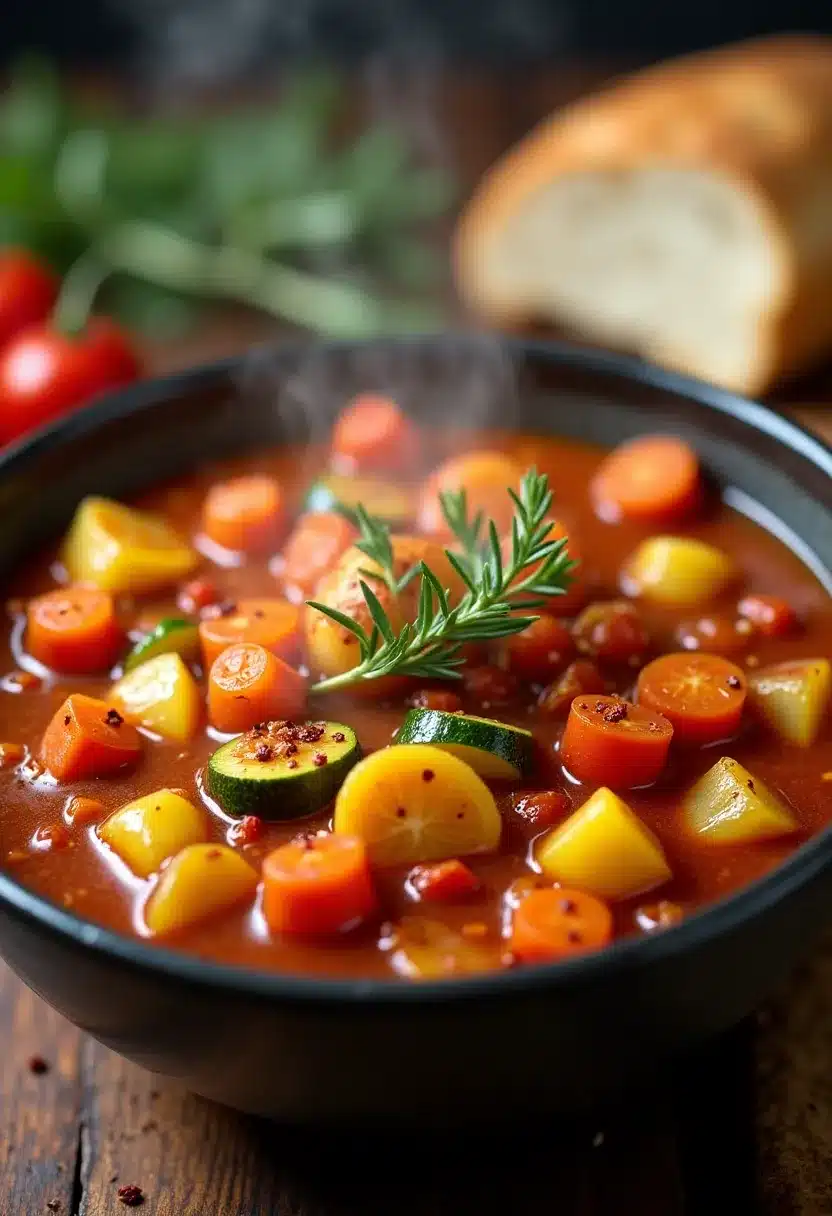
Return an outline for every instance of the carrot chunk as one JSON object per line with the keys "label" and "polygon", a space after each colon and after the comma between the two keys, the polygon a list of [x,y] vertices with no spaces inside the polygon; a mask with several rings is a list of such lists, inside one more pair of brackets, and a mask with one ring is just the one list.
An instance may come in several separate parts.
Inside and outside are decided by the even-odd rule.
{"label": "carrot chunk", "polygon": [[48,726],[41,743],[40,760],[59,782],[109,775],[135,762],[141,753],[141,740],[137,730],[123,719],[119,713],[105,702],[82,694],[73,694],[63,703]]}
{"label": "carrot chunk", "polygon": [[606,903],[587,892],[562,887],[533,890],[519,901],[513,913],[509,945],[511,953],[522,962],[542,962],[562,959],[601,948],[609,942],[612,936],[613,922],[612,915]]}
{"label": "carrot chunk", "polygon": [[408,877],[408,885],[421,901],[434,902],[451,902],[464,899],[477,891],[481,885],[470,867],[460,860],[455,858],[430,865],[420,865],[413,868]]}
{"label": "carrot chunk", "polygon": [[230,645],[240,642],[249,642],[263,647],[281,658],[292,661],[297,656],[300,644],[301,628],[301,608],[280,598],[264,599],[244,599],[235,604],[223,615],[205,616],[198,626],[204,668],[207,670],[220,654]]}
{"label": "carrot chunk", "polygon": [[123,638],[116,616],[113,598],[107,591],[78,587],[49,592],[30,601],[27,612],[27,648],[32,655],[47,667],[55,671],[80,674],[107,670],[117,657]]}
{"label": "carrot chunk", "polygon": [[400,472],[418,462],[420,454],[420,436],[415,426],[392,400],[384,396],[364,393],[343,410],[335,425],[332,440],[332,464],[340,473],[367,472]]}
{"label": "carrot chunk", "polygon": [[272,851],[263,861],[263,913],[271,932],[314,936],[336,935],[372,915],[377,905],[364,842],[356,837],[322,832],[312,836],[299,838]]}
{"label": "carrot chunk", "polygon": [[285,517],[284,495],[280,484],[273,478],[262,475],[250,475],[214,485],[209,491],[203,506],[202,524],[204,532],[212,541],[229,550],[248,552],[267,550],[276,542]]}
{"label": "carrot chunk", "polygon": [[622,444],[603,460],[591,481],[590,492],[598,514],[611,523],[624,519],[656,521],[682,518],[692,512],[700,502],[702,490],[698,458],[688,444],[674,436],[647,435]]}
{"label": "carrot chunk", "polygon": [[500,535],[508,534],[514,513],[514,505],[507,490],[518,490],[524,470],[517,461],[498,451],[483,450],[470,452],[448,460],[426,480],[422,489],[418,510],[419,528],[430,535],[449,536],[450,530],[443,514],[439,494],[466,490],[468,510],[471,518],[481,511],[486,521],[493,520]]}
{"label": "carrot chunk", "polygon": [[252,643],[237,643],[224,650],[213,663],[210,671],[208,691],[208,710],[210,722],[218,730],[234,734],[246,731],[259,722],[277,719],[291,720],[302,715],[306,700],[306,680],[301,674],[263,647]]}
{"label": "carrot chunk", "polygon": [[629,703],[615,696],[582,696],[573,700],[560,748],[560,759],[570,773],[584,783],[609,786],[616,789],[636,788],[654,782],[665,764],[673,732],[672,724],[661,714]]}
{"label": "carrot chunk", "polygon": [[357,537],[356,529],[342,516],[335,512],[306,514],[298,522],[287,542],[283,552],[283,564],[280,577],[284,587],[293,599],[305,599],[313,594],[322,576],[329,571]]}

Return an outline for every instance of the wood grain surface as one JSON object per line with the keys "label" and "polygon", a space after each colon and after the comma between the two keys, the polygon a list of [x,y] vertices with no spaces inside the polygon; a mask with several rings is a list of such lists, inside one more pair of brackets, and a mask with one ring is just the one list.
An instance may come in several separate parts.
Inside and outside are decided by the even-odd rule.
{"label": "wood grain surface", "polygon": [[[0,964],[0,1216],[31,1216],[52,1211],[64,1216],[103,1216],[130,1210],[117,1198],[120,1186],[141,1186],[146,1216],[543,1216],[719,1216],[817,1216],[832,1212],[832,935],[764,1011],[667,1078],[660,1091],[577,1124],[540,1126],[521,1110],[506,1110],[504,1123],[490,1135],[412,1133],[405,1136],[315,1136],[238,1115],[182,1092],[99,1046],[59,1018]],[[436,119],[464,179],[470,182],[498,152],[550,108],[604,75],[601,68],[568,69],[531,78],[473,79],[437,84]],[[274,335],[274,325],[236,313],[217,319],[187,343],[161,344],[151,352],[154,370],[165,371],[229,354]],[[773,400],[832,441],[832,368],[780,390]]]}

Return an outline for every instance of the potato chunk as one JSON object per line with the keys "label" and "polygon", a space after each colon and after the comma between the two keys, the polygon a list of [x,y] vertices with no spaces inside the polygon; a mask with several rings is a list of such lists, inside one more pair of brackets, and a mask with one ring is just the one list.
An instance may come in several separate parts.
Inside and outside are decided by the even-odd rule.
{"label": "potato chunk", "polygon": [[690,830],[713,844],[740,844],[763,841],[790,834],[799,826],[793,814],[783,801],[743,766],[729,757],[722,757],[689,791],[684,801],[684,814]]}
{"label": "potato chunk", "polygon": [[192,737],[198,727],[201,711],[201,698],[196,682],[178,653],[165,653],[147,661],[118,681],[111,690],[111,698],[127,718],[156,732],[163,737],[185,743]]}
{"label": "potato chunk", "polygon": [[815,658],[782,662],[758,670],[748,677],[750,702],[774,730],[786,741],[804,747],[812,746],[819,733],[832,695],[832,666],[826,658]]}
{"label": "potato chunk", "polygon": [[98,835],[125,863],[139,878],[146,878],[156,871],[165,860],[186,846],[207,839],[207,824],[204,812],[180,795],[169,789],[162,789],[126,804],[108,816],[98,829]]}
{"label": "potato chunk", "polygon": [[669,605],[702,603],[710,600],[720,592],[736,574],[736,567],[729,556],[715,547],[691,537],[655,536],[643,542],[630,557],[623,572],[623,583],[627,591],[651,600]]}
{"label": "potato chunk", "polygon": [[189,573],[199,562],[199,555],[162,520],[105,498],[92,496],[83,500],[77,509],[65,541],[62,559],[72,582],[92,585],[113,593],[141,593],[171,585]]}
{"label": "potato chunk", "polygon": [[164,935],[190,926],[253,898],[258,882],[258,872],[230,847],[218,844],[201,843],[189,845],[176,854],[162,873],[145,906],[145,924],[153,935]]}
{"label": "potato chunk", "polygon": [[661,885],[673,876],[660,843],[623,800],[607,787],[601,787],[561,825],[548,833],[537,846],[536,858],[544,874],[554,881],[593,893],[609,900],[620,900],[643,893]]}

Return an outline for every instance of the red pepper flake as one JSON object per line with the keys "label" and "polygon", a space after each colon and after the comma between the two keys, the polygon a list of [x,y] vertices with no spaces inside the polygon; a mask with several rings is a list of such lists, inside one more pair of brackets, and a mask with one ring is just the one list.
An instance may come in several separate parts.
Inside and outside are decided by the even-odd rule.
{"label": "red pepper flake", "polygon": [[396,816],[399,818],[405,818],[407,814],[406,808],[400,806],[396,808]]}
{"label": "red pepper flake", "polygon": [[216,607],[216,611],[217,615],[224,617],[232,615],[237,611],[237,603],[233,600],[228,599],[219,603]]}
{"label": "red pepper flake", "polygon": [[71,716],[72,715],[68,714],[64,716],[64,724],[65,726],[69,726],[71,722]]}
{"label": "red pepper flake", "polygon": [[434,771],[429,769],[425,769],[422,773],[422,778],[424,782],[429,783],[434,779],[435,775]]}
{"label": "red pepper flake", "polygon": [[41,1055],[35,1054],[30,1057],[28,1061],[28,1070],[35,1075],[42,1075],[46,1073],[50,1070],[50,1065]]}
{"label": "red pepper flake", "polygon": [[294,759],[288,759],[286,767],[291,770],[294,770],[298,768],[298,761]]}
{"label": "red pepper flake", "polygon": [[615,724],[627,718],[627,707],[622,701],[606,707],[601,701],[596,704],[596,712],[600,713],[606,723]]}
{"label": "red pepper flake", "polygon": [[230,844],[248,845],[254,843],[262,837],[265,827],[263,820],[257,816],[247,815],[229,828],[227,838]]}
{"label": "red pepper flake", "polygon": [[273,758],[273,753],[271,747],[264,743],[257,746],[255,753],[255,757],[258,762],[265,763],[271,761]]}
{"label": "red pepper flake", "polygon": [[345,734],[341,731],[333,732],[332,738],[333,742],[340,743],[345,742],[346,738]]}
{"label": "red pepper flake", "polygon": [[221,851],[218,847],[210,850],[205,854],[206,860],[215,860],[222,856]]}
{"label": "red pepper flake", "polygon": [[117,1192],[117,1196],[120,1202],[126,1206],[131,1207],[136,1207],[142,1205],[145,1199],[144,1193],[139,1186],[132,1184],[120,1186]]}
{"label": "red pepper flake", "polygon": [[124,722],[123,716],[114,708],[109,708],[105,717],[106,724],[114,728],[120,727]]}
{"label": "red pepper flake", "polygon": [[729,687],[733,689],[737,689],[741,687],[741,680],[737,676],[732,674],[727,677],[726,682]]}
{"label": "red pepper flake", "polygon": [[324,767],[328,762],[328,756],[322,752],[318,752],[314,754],[313,761],[315,767]]}

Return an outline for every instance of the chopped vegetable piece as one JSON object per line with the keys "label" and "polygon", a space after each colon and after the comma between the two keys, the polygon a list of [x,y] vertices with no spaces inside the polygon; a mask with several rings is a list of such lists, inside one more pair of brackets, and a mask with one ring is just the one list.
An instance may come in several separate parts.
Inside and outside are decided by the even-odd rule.
{"label": "chopped vegetable piece", "polygon": [[167,935],[213,917],[253,898],[258,884],[258,872],[234,850],[226,845],[210,843],[195,843],[187,846],[174,856],[162,872],[145,905],[144,918],[148,931],[154,935]]}
{"label": "chopped vegetable piece", "polygon": [[303,509],[309,513],[335,513],[355,523],[355,508],[361,504],[369,515],[383,521],[395,530],[405,529],[413,520],[415,513],[414,494],[406,485],[375,479],[329,474],[312,485],[306,497]]}
{"label": "chopped vegetable piece", "polygon": [[175,653],[188,663],[199,656],[199,635],[197,627],[194,623],[178,618],[163,618],[155,627],[133,647],[124,664],[124,673],[130,673],[149,660],[163,654]]}
{"label": "chopped vegetable piece", "polygon": [[409,698],[408,704],[414,708],[439,710],[450,713],[460,712],[462,708],[462,699],[455,693],[442,689],[432,689],[420,689]]}
{"label": "chopped vegetable piece", "polygon": [[321,579],[335,564],[356,539],[356,529],[341,515],[333,512],[306,514],[298,521],[283,550],[280,577],[283,587],[293,599],[305,599],[312,595]]}
{"label": "chopped vegetable piece", "polygon": [[415,867],[408,876],[407,885],[410,891],[420,900],[426,902],[453,902],[469,897],[480,889],[480,883],[473,871],[463,862],[455,858],[430,865]]}
{"label": "chopped vegetable piece", "polygon": [[130,802],[107,817],[97,830],[97,834],[121,859],[137,877],[146,878],[157,871],[165,861],[186,846],[207,840],[208,834],[205,812],[171,789],[162,789]]}
{"label": "chopped vegetable piece", "polygon": [[284,497],[281,485],[273,478],[257,474],[235,478],[211,487],[203,504],[202,525],[204,533],[215,543],[228,550],[249,553],[269,551],[276,543],[284,523],[285,513]]}
{"label": "chopped vegetable piece", "polygon": [[608,788],[601,787],[561,825],[542,838],[535,851],[536,860],[549,880],[587,891],[612,901],[627,899],[653,889],[672,878],[671,871],[659,841],[618,795]]}
{"label": "chopped vegetable piece", "polygon": [[740,844],[763,841],[794,833],[800,827],[790,809],[779,797],[743,766],[729,757],[722,757],[687,793],[683,806],[686,823],[691,831],[712,844]]}
{"label": "chopped vegetable piece", "polygon": [[684,911],[678,904],[667,900],[660,900],[655,903],[641,906],[634,912],[634,919],[639,928],[646,933],[651,933],[655,931],[672,927],[684,920]]}
{"label": "chopped vegetable piece", "polygon": [[463,688],[468,699],[483,709],[507,705],[516,697],[518,690],[518,682],[514,674],[494,666],[480,665],[463,668],[462,673]]}
{"label": "chopped vegetable piece", "polygon": [[638,610],[627,601],[619,600],[607,602],[596,602],[586,607],[573,624],[572,635],[579,652],[599,662],[620,665],[637,666],[642,661],[650,646],[650,636]]}
{"label": "chopped vegetable piece", "polygon": [[493,795],[475,771],[454,755],[430,745],[399,745],[384,748],[363,759],[348,775],[335,801],[334,831],[364,839],[373,865],[407,865],[496,850],[501,836],[501,820]]}
{"label": "chopped vegetable piece", "polygon": [[164,588],[189,574],[200,558],[163,520],[105,498],[87,497],[78,507],[65,542],[62,558],[70,579],[76,583],[85,583],[113,593],[142,593]]}
{"label": "chopped vegetable piece", "polygon": [[112,701],[127,718],[156,732],[163,737],[184,743],[193,737],[199,725],[202,709],[200,693],[194,678],[178,653],[164,653],[145,662],[117,681],[111,691]]}
{"label": "chopped vegetable piece", "polygon": [[346,775],[362,755],[358,741],[351,727],[335,722],[317,722],[297,723],[281,720],[260,723],[240,737],[225,744],[212,755],[207,768],[208,790],[228,814],[235,815],[255,814],[269,820],[290,819],[320,811],[334,798]]}
{"label": "chopped vegetable piece", "polygon": [[85,826],[99,822],[105,817],[105,808],[103,804],[95,799],[78,796],[70,796],[64,808],[64,817],[67,823],[73,826]]}
{"label": "chopped vegetable piece", "polygon": [[293,720],[303,716],[306,700],[306,680],[301,674],[263,647],[252,643],[240,643],[228,647],[215,660],[210,670],[208,690],[208,708],[210,723],[220,731],[236,734],[249,730],[258,723],[279,719]]}
{"label": "chopped vegetable piece", "polygon": [[367,393],[359,396],[342,411],[334,427],[332,439],[332,463],[339,473],[379,471],[385,473],[400,472],[419,463],[421,443],[419,432],[414,424],[389,397]]}
{"label": "chopped vegetable piece", "polygon": [[702,488],[697,455],[686,442],[669,435],[646,435],[622,444],[604,458],[591,481],[590,492],[598,514],[602,519],[614,523],[624,519],[652,522],[668,522],[690,515],[701,502]]}
{"label": "chopped vegetable piece", "polygon": [[742,618],[736,619],[727,616],[711,614],[691,622],[683,622],[676,631],[678,642],[683,649],[689,651],[707,651],[713,654],[724,655],[740,654],[747,649],[756,630],[749,619]]}
{"label": "chopped vegetable piece", "polygon": [[25,759],[26,755],[26,747],[22,744],[11,742],[0,743],[0,770],[15,767]]}
{"label": "chopped vegetable piece", "polygon": [[584,891],[563,887],[532,890],[514,909],[509,940],[509,948],[513,956],[522,962],[531,963],[558,960],[599,949],[611,940],[613,929],[612,913],[605,903]]}
{"label": "chopped vegetable piece", "polygon": [[626,789],[644,786],[654,782],[664,767],[673,733],[673,726],[662,714],[629,703],[615,696],[596,696],[580,695],[572,703],[560,747],[560,759],[570,774],[582,782],[589,784],[605,784],[618,789]]}
{"label": "chopped vegetable piece", "polygon": [[797,617],[794,609],[786,600],[774,595],[752,594],[741,599],[736,609],[740,616],[750,622],[759,633],[767,637],[779,637],[787,635],[793,631],[797,623]]}
{"label": "chopped vegetable piece", "polygon": [[664,655],[652,661],[640,673],[637,683],[637,699],[640,705],[660,713],[672,724],[675,738],[687,742],[705,744],[726,738],[735,733],[739,726],[746,697],[746,677],[741,669],[726,659],[713,654],[680,652]]}
{"label": "chopped vegetable piece", "polygon": [[832,666],[827,658],[793,660],[758,669],[748,677],[750,702],[767,723],[785,740],[802,747],[810,747],[818,737],[829,707],[832,694]]}
{"label": "chopped vegetable piece", "polygon": [[263,861],[263,913],[271,932],[315,937],[336,935],[356,926],[376,913],[377,903],[364,842],[359,838],[333,833],[320,832],[302,837],[272,851]]}
{"label": "chopped vegetable piece", "polygon": [[76,587],[49,592],[30,601],[28,606],[26,642],[28,651],[40,662],[54,671],[68,673],[92,673],[107,670],[117,657],[123,638],[117,619],[113,599],[109,593],[91,588]]}
{"label": "chopped vegetable piece", "polygon": [[186,583],[182,588],[177,598],[177,605],[182,612],[194,616],[220,599],[219,592],[216,586],[209,578],[196,578]]}
{"label": "chopped vegetable piece", "polygon": [[493,520],[500,536],[509,533],[514,513],[514,505],[508,493],[508,489],[516,489],[523,476],[523,469],[515,460],[497,451],[475,451],[449,460],[433,473],[423,486],[418,509],[418,524],[424,532],[446,537],[450,535],[448,524],[441,507],[440,494],[465,490],[469,515],[474,518],[481,511],[486,520]]}
{"label": "chopped vegetable piece", "polygon": [[606,687],[604,679],[595,664],[587,660],[577,660],[570,665],[559,679],[541,692],[538,703],[542,711],[548,716],[558,716],[567,714],[576,695],[603,693]]}
{"label": "chopped vegetable piece", "polygon": [[[420,589],[418,577],[411,580],[395,595],[383,577],[382,567],[354,546],[345,552],[333,570],[321,580],[316,592],[315,600],[342,613],[371,632],[374,625],[360,586],[362,579],[369,585],[382,605],[394,630],[398,633],[405,621],[414,619],[418,606]],[[342,625],[317,611],[310,609],[305,615],[306,642],[312,671],[330,677],[349,671],[360,663],[360,649],[356,636]],[[425,561],[445,588],[450,589],[452,602],[459,597],[462,586],[461,580],[450,564],[440,543],[426,538],[410,536],[393,536],[391,540],[393,553],[392,575],[398,583],[419,561]],[[375,698],[382,697],[378,680],[368,682],[366,694]],[[359,685],[353,692],[362,692]]]}
{"label": "chopped vegetable piece", "polygon": [[430,744],[459,757],[484,778],[491,779],[517,780],[533,766],[533,737],[530,731],[490,719],[435,710],[410,709],[397,734],[397,742],[403,744]]}
{"label": "chopped vegetable piece", "polygon": [[519,828],[522,835],[527,837],[538,833],[564,818],[569,809],[569,802],[565,794],[558,790],[546,790],[537,792],[512,795],[507,806],[507,818],[510,825]]}
{"label": "chopped vegetable piece", "polygon": [[643,542],[629,558],[622,575],[623,584],[628,593],[669,605],[697,604],[713,599],[737,576],[737,569],[731,558],[722,551],[702,541],[687,537],[657,536]]}
{"label": "chopped vegetable piece", "polygon": [[420,916],[404,916],[390,935],[388,947],[391,951],[391,966],[400,975],[413,980],[425,980],[440,979],[455,975],[475,974],[493,970],[498,960],[496,951],[483,945],[481,941],[456,931],[439,921]]}
{"label": "chopped vegetable piece", "polygon": [[521,633],[510,636],[503,644],[505,660],[510,670],[521,679],[531,683],[544,685],[565,668],[575,649],[569,629],[564,623],[549,615],[542,615]]}
{"label": "chopped vegetable piece", "polygon": [[137,731],[108,703],[82,694],[73,694],[61,706],[52,719],[43,737],[40,750],[40,760],[54,777],[63,782],[110,775],[136,762],[141,754],[141,740]]}
{"label": "chopped vegetable piece", "polygon": [[298,656],[301,633],[301,611],[298,605],[281,598],[243,599],[229,607],[227,612],[203,618],[198,627],[204,667],[206,672],[224,649],[238,642],[254,643],[267,649],[280,658],[291,662]]}

